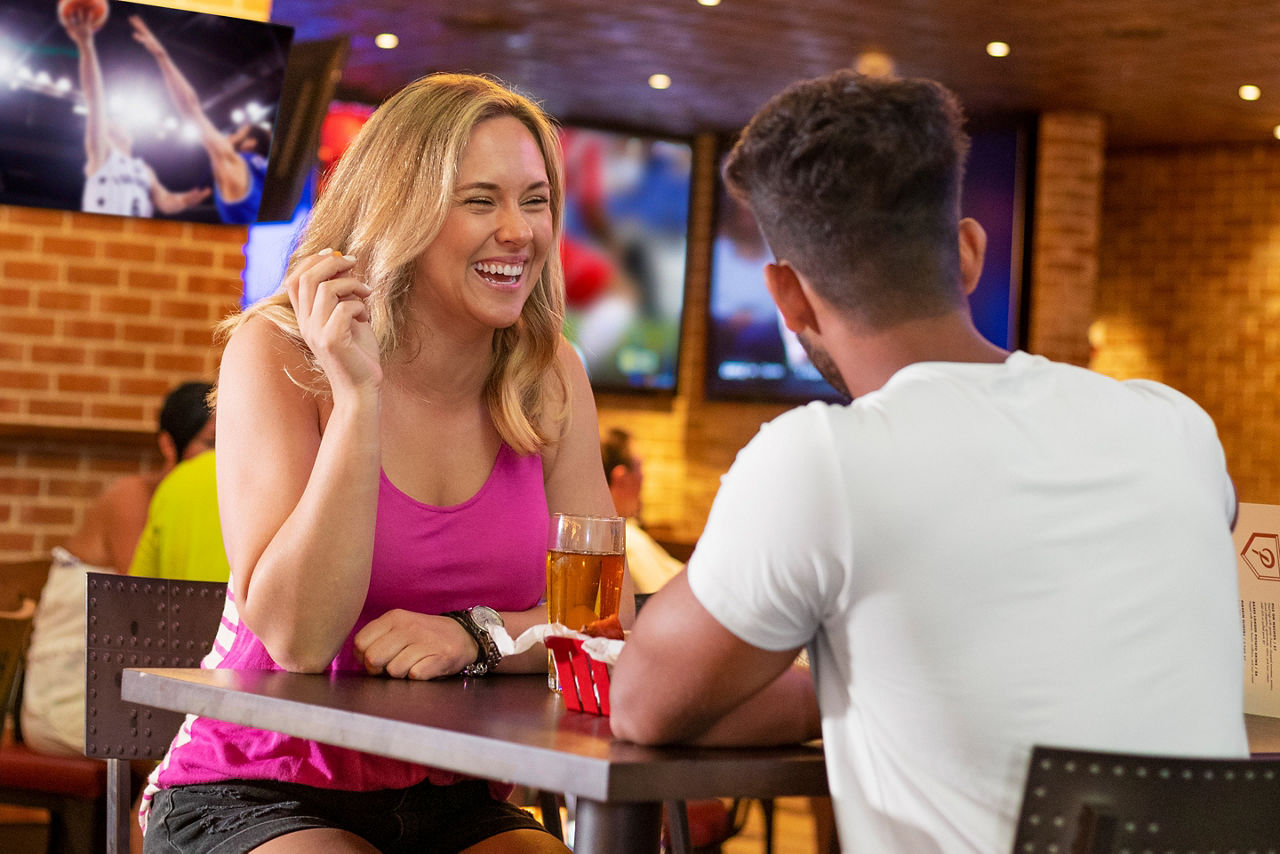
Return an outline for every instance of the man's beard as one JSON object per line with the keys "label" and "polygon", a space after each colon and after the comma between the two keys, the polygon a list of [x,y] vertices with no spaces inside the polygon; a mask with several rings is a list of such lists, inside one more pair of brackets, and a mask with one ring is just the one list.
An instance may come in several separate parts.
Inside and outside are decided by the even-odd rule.
{"label": "man's beard", "polygon": [[853,399],[834,361],[826,351],[814,341],[805,331],[796,335],[813,365],[827,382],[838,392],[846,398]]}

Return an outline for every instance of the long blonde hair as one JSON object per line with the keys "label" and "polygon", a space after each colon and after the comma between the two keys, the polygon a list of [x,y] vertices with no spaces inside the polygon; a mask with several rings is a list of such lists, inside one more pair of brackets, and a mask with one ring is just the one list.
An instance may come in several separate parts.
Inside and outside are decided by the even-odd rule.
{"label": "long blonde hair", "polygon": [[[533,102],[485,76],[435,73],[415,81],[392,96],[375,111],[338,162],[314,208],[304,234],[292,254],[288,268],[328,247],[358,257],[356,272],[373,290],[366,302],[383,364],[406,343],[406,307],[417,259],[437,236],[450,209],[458,166],[475,124],[490,118],[512,115],[527,127],[541,149],[550,186],[549,202],[553,223],[553,247],[516,323],[494,333],[493,358],[484,391],[491,417],[502,439],[519,453],[533,453],[554,439],[566,416],[569,396],[566,377],[556,356],[564,318],[564,281],[558,248],[563,208],[563,171],[558,137],[552,120]],[[260,315],[275,324],[303,353],[312,375],[293,380],[313,392],[327,393],[327,379],[301,335],[289,296],[282,290],[222,322],[218,331],[226,336],[251,316]]]}

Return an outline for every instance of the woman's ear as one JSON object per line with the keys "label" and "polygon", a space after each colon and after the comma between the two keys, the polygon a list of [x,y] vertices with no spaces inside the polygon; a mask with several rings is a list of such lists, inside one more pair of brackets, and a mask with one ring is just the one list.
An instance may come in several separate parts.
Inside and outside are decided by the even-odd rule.
{"label": "woman's ear", "polygon": [[961,280],[965,295],[971,294],[977,286],[984,264],[987,239],[985,231],[977,221],[971,218],[962,218],[959,223],[959,244]]}
{"label": "woman's ear", "polygon": [[815,313],[809,297],[796,270],[783,260],[776,263],[768,264],[764,267],[765,283],[788,329],[797,334],[810,330],[819,331]]}

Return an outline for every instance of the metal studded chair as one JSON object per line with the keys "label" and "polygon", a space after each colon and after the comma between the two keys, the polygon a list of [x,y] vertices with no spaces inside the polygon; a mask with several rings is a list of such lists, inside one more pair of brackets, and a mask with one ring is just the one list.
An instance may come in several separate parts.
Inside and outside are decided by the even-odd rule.
{"label": "metal studded chair", "polygon": [[1274,806],[1280,799],[1280,759],[1201,759],[1094,752],[1037,746],[1033,750],[1012,852],[1019,854],[1135,852],[1280,851],[1280,813]]}
{"label": "metal studded chair", "polygon": [[161,759],[185,717],[181,714],[121,701],[120,690],[123,670],[128,667],[195,667],[211,648],[225,601],[225,583],[180,581],[89,573],[86,582],[86,756],[107,760],[107,851],[111,854],[129,851],[129,816],[132,802],[130,760]]}

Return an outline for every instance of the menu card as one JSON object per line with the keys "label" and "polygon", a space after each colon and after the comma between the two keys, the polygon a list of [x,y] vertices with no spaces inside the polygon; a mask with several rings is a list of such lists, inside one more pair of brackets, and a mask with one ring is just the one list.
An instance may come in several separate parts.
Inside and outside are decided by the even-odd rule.
{"label": "menu card", "polygon": [[1237,557],[1240,603],[1244,645],[1245,683],[1245,713],[1280,717],[1280,644],[1277,637],[1277,612],[1280,607],[1280,506],[1240,503],[1237,523],[1233,534]]}

